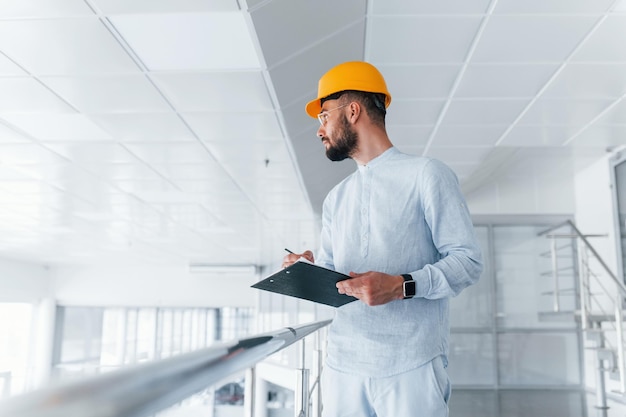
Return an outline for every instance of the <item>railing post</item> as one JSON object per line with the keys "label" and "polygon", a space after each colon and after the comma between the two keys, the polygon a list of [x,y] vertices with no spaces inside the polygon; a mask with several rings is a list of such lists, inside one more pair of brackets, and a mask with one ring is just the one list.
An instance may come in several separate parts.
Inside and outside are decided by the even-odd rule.
{"label": "railing post", "polygon": [[620,385],[620,391],[622,394],[626,393],[626,384],[624,354],[623,326],[623,315],[621,305],[622,301],[622,297],[618,296],[615,301],[615,313],[616,327],[617,349],[618,362]]}
{"label": "railing post", "polygon": [[256,375],[256,367],[250,367],[246,372],[245,377],[244,410],[244,417],[255,417],[256,401],[257,380]]}
{"label": "railing post", "polygon": [[[601,409],[607,409],[607,403],[605,383],[605,377],[604,360],[600,358],[599,351],[605,347],[604,338],[603,336],[599,338],[597,343],[596,360],[597,364],[596,373],[596,408]],[[601,329],[600,323],[597,323],[597,327]]]}
{"label": "railing post", "polygon": [[295,405],[294,409],[295,413],[295,417],[309,417],[310,401],[309,381],[310,375],[310,370],[305,367],[305,355],[306,347],[305,340],[302,338],[301,349],[302,349],[301,366],[296,375]]}
{"label": "railing post", "polygon": [[326,339],[322,337],[326,329],[320,329],[316,334],[316,340],[317,344],[316,353],[316,358],[317,378],[316,413],[314,417],[321,417],[322,413],[322,409],[323,403],[322,404],[321,378],[323,370],[323,354],[322,339]]}
{"label": "railing post", "polygon": [[560,312],[559,291],[559,279],[558,272],[557,249],[557,238],[552,236],[551,241],[551,245],[552,267],[552,272],[554,284],[554,312]]}
{"label": "railing post", "polygon": [[[315,369],[315,377],[310,389],[311,409],[310,413],[312,417],[321,417],[323,408],[321,386],[321,380],[323,369],[324,351],[322,342],[326,340],[325,331],[327,329],[320,329],[316,334],[316,345],[314,352],[312,368]],[[313,394],[316,389],[318,391],[313,395]]]}
{"label": "railing post", "polygon": [[586,253],[584,245],[578,238],[577,240],[579,271],[580,300],[581,320],[581,327],[583,331],[587,330],[589,326],[587,311],[589,302],[588,298],[590,289],[587,274],[587,264]]}

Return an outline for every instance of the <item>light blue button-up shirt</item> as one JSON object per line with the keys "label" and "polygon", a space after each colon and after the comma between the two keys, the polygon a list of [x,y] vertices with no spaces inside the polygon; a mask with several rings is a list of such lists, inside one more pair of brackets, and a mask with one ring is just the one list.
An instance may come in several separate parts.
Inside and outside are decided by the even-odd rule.
{"label": "light blue button-up shirt", "polygon": [[327,365],[337,370],[365,376],[387,376],[413,369],[440,355],[447,361],[449,326],[448,299],[478,280],[482,269],[481,251],[475,237],[472,222],[455,174],[444,164],[434,159],[404,154],[393,147],[363,166],[357,165],[359,169],[333,188],[326,198],[323,207],[321,245],[315,263],[343,273],[377,271],[393,275],[410,273],[416,282],[416,297],[371,307],[360,301],[353,302],[338,308],[329,330]]}

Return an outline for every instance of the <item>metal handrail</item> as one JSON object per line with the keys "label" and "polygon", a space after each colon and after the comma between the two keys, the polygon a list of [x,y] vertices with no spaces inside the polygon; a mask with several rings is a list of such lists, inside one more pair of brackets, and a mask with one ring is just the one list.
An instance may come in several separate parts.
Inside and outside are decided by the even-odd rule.
{"label": "metal handrail", "polygon": [[[626,286],[611,270],[587,239],[589,237],[603,237],[607,235],[583,235],[572,221],[569,220],[543,231],[538,235],[544,235],[552,240],[553,269],[556,269],[555,256],[555,243],[558,238],[577,239],[578,243],[580,285],[581,323],[583,332],[588,330],[588,311],[592,309],[591,302],[596,301],[595,305],[605,314],[607,314],[599,301],[591,294],[589,281],[590,273],[604,294],[613,304],[615,319],[617,366],[620,382],[620,391],[626,394],[626,368],[624,346],[622,299],[626,296]],[[607,275],[618,289],[618,294],[609,291],[599,278],[590,269],[587,255],[587,251],[591,253]],[[604,376],[602,372],[602,360],[598,358],[599,364],[597,378],[597,396],[599,406],[606,406],[606,394],[604,384]],[[573,233],[561,234],[551,233],[567,225]],[[558,271],[554,270],[555,285],[558,291]],[[602,348],[606,340],[602,338],[597,347]],[[555,292],[556,301],[555,306],[558,312],[558,296]]]}
{"label": "metal handrail", "polygon": [[571,227],[575,234],[571,236],[561,235],[563,236],[552,236],[555,237],[568,237],[581,239],[612,280],[616,284],[622,295],[626,297],[626,285],[618,279],[616,275],[611,270],[587,239],[587,237],[591,237],[604,236],[602,235],[583,235],[570,219],[566,221],[541,232],[537,235],[545,235],[552,231],[567,225]]}
{"label": "metal handrail", "polygon": [[608,275],[613,281],[617,286],[623,296],[626,296],[626,285],[617,278],[616,274],[612,272],[608,266],[592,245],[588,241],[585,235],[582,234],[570,220],[569,222],[571,227],[576,233],[580,239],[584,242],[586,246],[591,252],[595,258],[600,264]]}
{"label": "metal handrail", "polygon": [[80,380],[61,386],[51,387],[35,391],[0,402],[0,417],[142,417],[166,408],[208,387],[224,378],[251,367],[265,358],[329,324],[333,320],[325,320],[258,335],[250,338],[218,344],[207,348],[157,361],[142,364]]}

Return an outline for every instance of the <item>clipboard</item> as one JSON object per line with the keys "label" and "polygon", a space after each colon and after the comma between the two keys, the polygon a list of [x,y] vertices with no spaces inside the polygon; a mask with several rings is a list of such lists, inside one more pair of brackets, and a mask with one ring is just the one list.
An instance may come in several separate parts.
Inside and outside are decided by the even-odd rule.
{"label": "clipboard", "polygon": [[343,294],[338,293],[335,283],[352,277],[308,262],[298,261],[293,264],[273,274],[251,286],[251,287],[276,293],[307,300],[335,307],[339,307],[356,300],[357,298]]}

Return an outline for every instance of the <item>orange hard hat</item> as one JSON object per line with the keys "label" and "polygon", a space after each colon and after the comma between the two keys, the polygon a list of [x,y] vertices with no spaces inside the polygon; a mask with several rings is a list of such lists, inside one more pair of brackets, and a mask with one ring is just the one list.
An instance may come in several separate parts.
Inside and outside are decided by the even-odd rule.
{"label": "orange hard hat", "polygon": [[385,103],[385,107],[388,107],[391,101],[391,96],[387,89],[385,81],[378,69],[371,64],[361,61],[352,61],[340,64],[332,68],[321,77],[318,84],[318,97],[312,101],[308,102],[305,108],[306,112],[310,117],[315,118],[321,111],[321,99],[338,92],[348,90],[352,90],[375,93],[381,93],[386,96]]}

